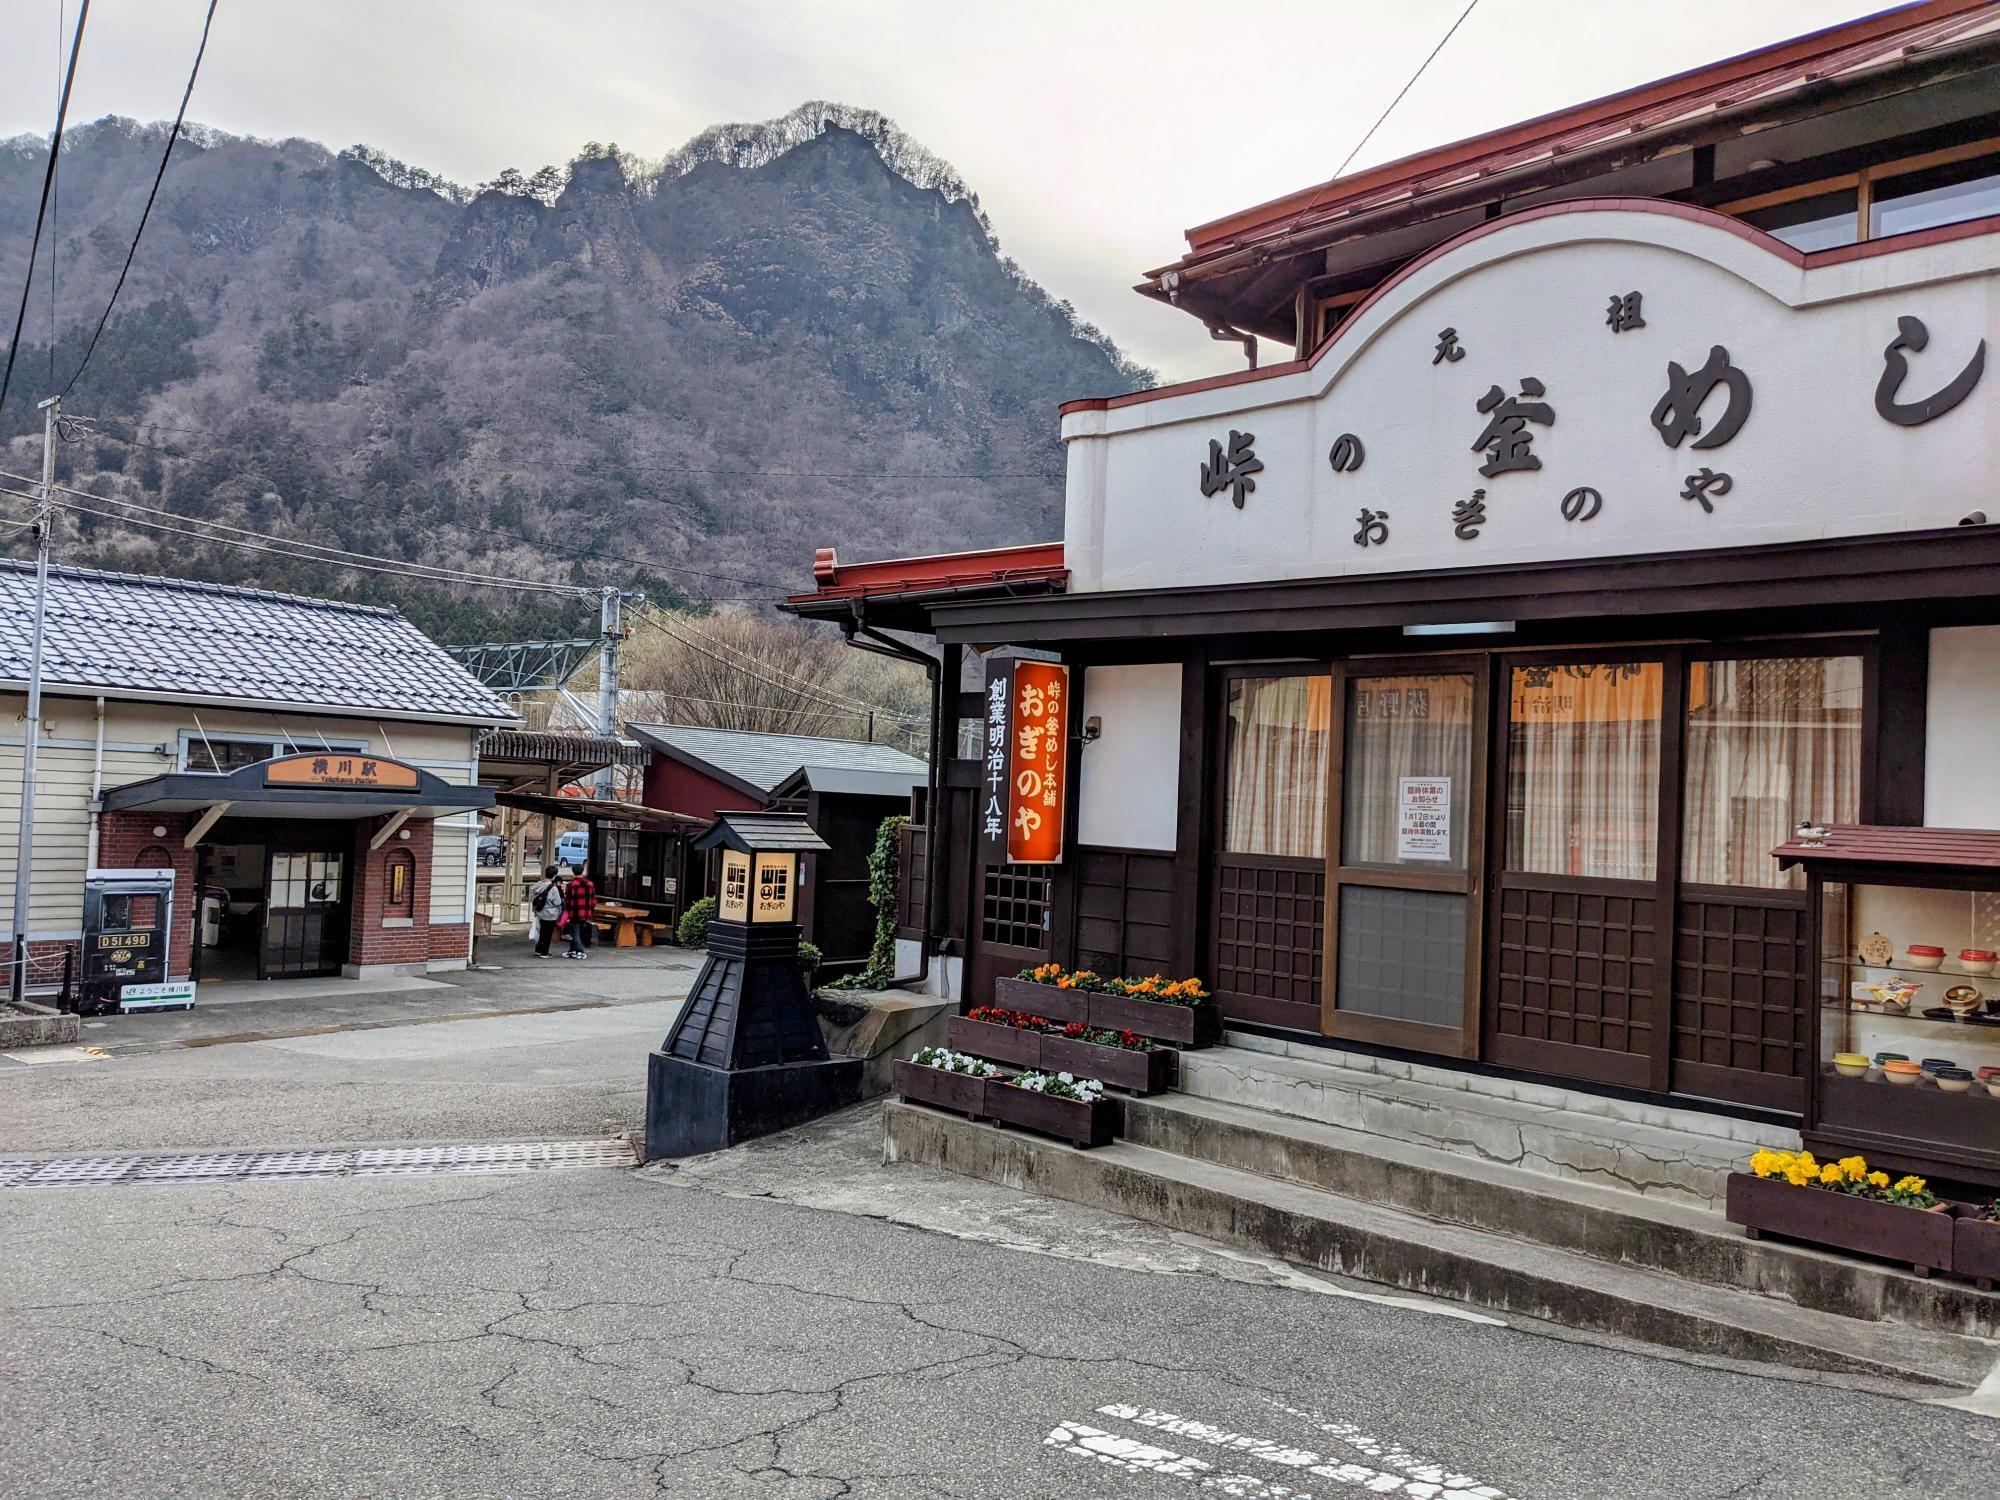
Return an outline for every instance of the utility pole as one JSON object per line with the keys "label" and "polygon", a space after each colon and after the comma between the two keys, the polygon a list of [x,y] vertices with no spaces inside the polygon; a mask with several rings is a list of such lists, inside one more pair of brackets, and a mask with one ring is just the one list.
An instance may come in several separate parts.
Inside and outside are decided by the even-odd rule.
{"label": "utility pole", "polygon": [[42,683],[47,587],[53,508],[56,429],[61,397],[52,397],[40,404],[45,418],[41,487],[36,510],[37,543],[36,576],[31,632],[27,706],[25,715],[20,815],[12,908],[13,961],[10,972],[9,997],[17,1004],[24,999],[27,985],[27,935],[38,751],[42,725]]}
{"label": "utility pole", "polygon": [[[619,655],[625,633],[621,618],[622,605],[626,600],[642,605],[645,595],[637,592],[628,593],[607,585],[601,592],[601,635],[597,730],[600,735],[614,740],[618,734],[618,705],[620,685]],[[599,771],[595,779],[595,796],[603,801],[616,796],[616,767],[613,763]]]}

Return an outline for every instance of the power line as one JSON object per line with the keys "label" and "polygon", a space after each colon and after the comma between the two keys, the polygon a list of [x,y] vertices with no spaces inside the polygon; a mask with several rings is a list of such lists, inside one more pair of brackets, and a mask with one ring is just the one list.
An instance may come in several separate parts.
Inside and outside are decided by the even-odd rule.
{"label": "power line", "polygon": [[[63,389],[62,396],[67,397],[88,364],[123,288],[180,132],[204,54],[218,0],[209,0],[201,38],[180,106],[165,145],[157,172],[125,260],[106,306],[77,369]],[[55,342],[52,307],[51,362]]]}
{"label": "power line", "polygon": [[[283,543],[327,553],[397,566],[454,582],[531,586],[531,581],[473,570],[425,564],[404,559],[275,535],[113,497],[102,497],[66,486],[51,486],[57,492],[80,499],[115,505],[181,522],[267,541]],[[583,596],[591,591],[580,586],[533,582],[532,586]],[[30,482],[22,477],[0,469],[0,477]]]}
{"label": "power line", "polygon": [[1333,182],[1337,181],[1375,133],[1423,75],[1476,7],[1480,0],[1471,0],[1410,77],[1343,160],[1330,179],[1319,187],[1286,226],[1283,234],[1289,234],[1319,202]]}
{"label": "power line", "polygon": [[[479,523],[481,529],[517,540],[573,561],[591,560],[612,564],[629,570],[636,567],[683,573],[706,580],[785,590],[790,586],[775,580],[718,573],[638,555],[612,555],[592,549],[569,548],[502,526],[483,516]],[[98,423],[109,422],[138,429],[145,425],[118,418],[69,418],[88,430],[127,446],[145,449],[233,477],[255,479],[274,484],[281,482],[255,469],[235,467],[191,455],[137,438],[128,438],[99,428]],[[381,510],[383,503],[328,491],[330,497],[355,508]]]}
{"label": "power line", "polygon": [[51,196],[66,115],[88,12],[90,0],[82,1],[58,106],[55,128],[51,141],[49,162],[46,169],[15,326],[9,345],[5,369],[0,374],[0,409],[3,409],[23,333],[40,239]]}
{"label": "power line", "polygon": [[[366,554],[345,553],[337,549],[321,549],[321,553],[298,551],[299,547],[318,548],[319,544],[298,542],[240,528],[223,527],[237,536],[192,529],[196,526],[221,526],[189,517],[175,517],[192,522],[194,526],[180,526],[80,504],[73,499],[63,509],[134,527],[174,534],[215,545],[371,573],[393,575],[431,583],[472,585],[577,596],[585,592],[576,586],[477,574],[454,574],[443,570],[417,571],[424,567]],[[0,486],[0,493],[27,500],[35,496]],[[64,489],[63,493],[73,496],[84,493]],[[169,511],[155,514],[174,516]]]}
{"label": "power line", "polygon": [[[726,666],[770,675],[778,680],[775,685],[787,686],[796,691],[816,695],[823,701],[852,708],[868,706],[861,700],[830,692],[816,684],[731,646],[680,620],[675,620],[671,626],[664,612],[643,609],[635,611],[636,617],[653,625],[681,643],[702,652],[703,647],[676,634],[675,626],[688,631],[714,649],[703,652]],[[732,661],[716,652],[726,652],[736,660]]]}
{"label": "power line", "polygon": [[698,705],[740,709],[758,713],[811,718],[838,714],[853,717],[873,717],[914,725],[926,722],[926,716],[905,714],[885,709],[857,709],[837,710],[830,708],[791,709],[732,700],[720,700],[656,689],[626,689],[627,695],[640,699],[657,698]]}
{"label": "power line", "polygon": [[[687,474],[738,477],[866,480],[871,479],[944,479],[973,480],[1027,479],[1060,480],[1062,473],[1046,471],[998,471],[976,472],[870,470],[866,471],[802,471],[767,469],[732,469],[703,465],[668,465],[653,463],[614,463],[615,467],[635,473]],[[136,429],[186,433],[229,441],[225,436],[210,429],[195,428],[157,422],[127,422]],[[538,467],[582,474],[602,474],[602,467],[586,469],[554,464],[539,458],[531,461]],[[321,452],[321,445],[301,444]]]}

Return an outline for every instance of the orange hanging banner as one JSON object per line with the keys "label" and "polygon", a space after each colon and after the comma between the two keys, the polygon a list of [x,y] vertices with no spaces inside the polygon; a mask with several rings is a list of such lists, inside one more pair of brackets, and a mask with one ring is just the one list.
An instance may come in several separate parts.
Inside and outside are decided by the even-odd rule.
{"label": "orange hanging banner", "polygon": [[1024,864],[1060,863],[1064,844],[1070,680],[1068,667],[1050,663],[1023,660],[1014,662],[1010,697],[1006,842],[1009,861]]}

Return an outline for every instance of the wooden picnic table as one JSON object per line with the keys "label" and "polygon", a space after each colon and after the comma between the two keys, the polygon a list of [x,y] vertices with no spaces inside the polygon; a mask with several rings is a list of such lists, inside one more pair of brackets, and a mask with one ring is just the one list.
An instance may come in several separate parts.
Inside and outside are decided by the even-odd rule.
{"label": "wooden picnic table", "polygon": [[641,945],[641,924],[646,923],[651,914],[644,908],[609,902],[599,901],[595,907],[597,917],[610,919],[613,925],[613,942],[616,947],[632,947]]}

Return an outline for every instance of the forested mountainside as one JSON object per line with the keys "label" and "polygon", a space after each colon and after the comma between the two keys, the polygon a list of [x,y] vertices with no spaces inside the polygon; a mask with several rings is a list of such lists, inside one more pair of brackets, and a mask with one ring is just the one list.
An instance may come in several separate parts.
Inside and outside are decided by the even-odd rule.
{"label": "forested mountainside", "polygon": [[[465,189],[371,150],[236,138],[199,128],[183,135],[116,314],[64,410],[82,418],[60,450],[63,483],[187,516],[374,553],[519,577],[642,584],[662,597],[765,598],[806,582],[813,548],[835,541],[852,558],[1022,542],[1059,534],[1062,465],[1055,408],[1063,398],[1131,389],[1151,379],[1003,257],[975,197],[951,169],[875,113],[815,103],[765,125],[715,127],[656,164],[593,142],[570,163]],[[115,279],[158,161],[164,128],[108,118],[70,132],[60,158],[53,351],[45,248],[0,435],[9,472],[34,473],[41,397],[70,380]],[[415,584],[73,515],[64,521],[63,559],[393,602],[451,640],[569,631],[583,615],[553,596]],[[19,288],[46,162],[45,141],[0,142],[0,287]]]}

